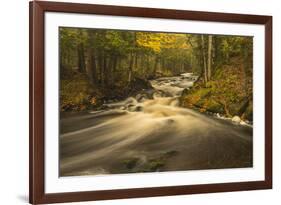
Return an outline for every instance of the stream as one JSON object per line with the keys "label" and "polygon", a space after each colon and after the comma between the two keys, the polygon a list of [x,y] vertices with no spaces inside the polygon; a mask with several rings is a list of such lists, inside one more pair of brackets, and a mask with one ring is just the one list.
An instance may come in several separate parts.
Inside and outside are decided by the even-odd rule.
{"label": "stream", "polygon": [[252,167],[252,140],[252,128],[248,126],[243,126],[186,108],[179,107],[179,98],[184,89],[190,89],[197,77],[190,73],[184,73],[179,76],[158,78],[150,81],[153,89],[143,91],[120,102],[113,102],[105,104],[102,110],[85,113],[62,115],[60,121],[60,176],[69,176],[131,173],[140,172],[173,171],[208,169]]}

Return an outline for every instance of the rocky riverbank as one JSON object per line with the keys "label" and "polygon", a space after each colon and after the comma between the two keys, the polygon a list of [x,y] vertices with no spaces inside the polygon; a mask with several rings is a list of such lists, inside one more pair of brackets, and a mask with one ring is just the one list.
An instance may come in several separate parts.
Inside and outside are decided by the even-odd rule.
{"label": "rocky riverbank", "polygon": [[118,83],[118,82],[107,87],[102,87],[94,85],[89,83],[88,76],[81,74],[77,72],[72,72],[70,77],[60,80],[60,112],[70,112],[98,110],[103,108],[103,105],[107,103],[117,102],[125,99],[131,96],[133,96],[142,91],[152,89],[152,87],[148,80],[137,77],[133,78],[131,82],[123,83]]}
{"label": "rocky riverbank", "polygon": [[243,73],[243,69],[240,68],[242,63],[236,62],[232,62],[231,66],[229,65],[224,65],[222,69],[217,69],[214,74],[212,79],[206,84],[201,80],[197,81],[191,89],[184,90],[181,96],[180,101],[181,106],[189,108],[195,109],[201,112],[206,113],[216,114],[218,116],[230,119],[233,119],[233,121],[238,122],[243,121],[251,124],[253,120],[252,84],[251,79],[247,78]]}

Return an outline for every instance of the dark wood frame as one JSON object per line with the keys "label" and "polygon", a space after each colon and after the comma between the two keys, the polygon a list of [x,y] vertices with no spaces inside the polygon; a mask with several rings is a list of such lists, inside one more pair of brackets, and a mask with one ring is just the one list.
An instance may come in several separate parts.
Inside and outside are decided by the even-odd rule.
{"label": "dark wood frame", "polygon": [[[188,194],[219,192],[262,189],[268,189],[272,188],[272,16],[249,15],[218,13],[191,11],[160,9],[111,6],[86,4],[64,3],[35,1],[30,3],[29,7],[30,11],[30,104],[30,134],[29,153],[30,159],[29,172],[30,188],[29,193],[30,203],[37,204],[45,203],[66,202],[96,200],[160,196]],[[83,13],[88,14],[97,14],[119,16],[144,17],[170,19],[195,20],[203,21],[259,24],[265,26],[265,181],[260,181],[225,183],[215,184],[195,185],[160,187],[96,191],[45,194],[44,189],[44,97],[44,13],[49,11],[54,12]]]}

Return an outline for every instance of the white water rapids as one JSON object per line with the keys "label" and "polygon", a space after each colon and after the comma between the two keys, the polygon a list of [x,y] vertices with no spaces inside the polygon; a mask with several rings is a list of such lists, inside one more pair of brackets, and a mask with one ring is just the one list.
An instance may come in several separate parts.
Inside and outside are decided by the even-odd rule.
{"label": "white water rapids", "polygon": [[188,72],[180,76],[161,78],[150,81],[153,89],[144,91],[121,102],[105,104],[106,110],[94,111],[88,114],[72,115],[61,119],[60,152],[60,172],[61,176],[78,175],[84,175],[139,172],[164,171],[173,171],[199,169],[247,167],[252,166],[252,129],[248,127],[243,127],[205,115],[189,109],[179,107],[179,97],[184,89],[190,89],[197,77]]}

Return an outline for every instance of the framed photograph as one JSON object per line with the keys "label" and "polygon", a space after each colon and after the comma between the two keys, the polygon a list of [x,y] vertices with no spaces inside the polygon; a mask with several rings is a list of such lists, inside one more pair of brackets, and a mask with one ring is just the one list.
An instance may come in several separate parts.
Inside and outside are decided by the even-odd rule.
{"label": "framed photograph", "polygon": [[30,203],[35,204],[175,195],[262,189],[270,189],[272,185],[272,16],[267,16],[129,7],[34,1],[30,5]]}

